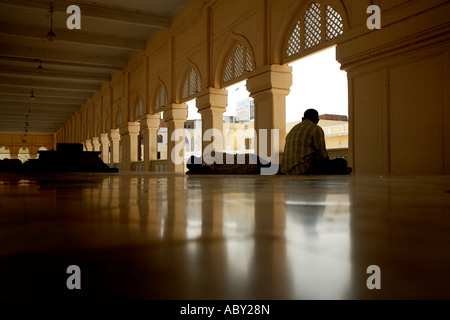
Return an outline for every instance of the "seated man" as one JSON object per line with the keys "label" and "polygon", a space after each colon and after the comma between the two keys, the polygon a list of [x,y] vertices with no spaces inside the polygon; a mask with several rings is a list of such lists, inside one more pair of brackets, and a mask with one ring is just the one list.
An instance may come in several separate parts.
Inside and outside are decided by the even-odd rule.
{"label": "seated man", "polygon": [[323,129],[317,125],[319,121],[319,113],[314,109],[309,109],[305,111],[302,122],[292,128],[286,138],[286,142],[280,170],[284,174],[349,174],[352,169],[347,167],[347,161],[342,158],[334,159],[330,160],[326,148]]}
{"label": "seated man", "polygon": [[[191,156],[187,162],[188,174],[261,174],[261,168],[270,168],[272,164],[254,154],[231,154],[215,152],[213,151],[210,158],[206,159],[202,159],[199,157]],[[216,161],[217,159],[221,161]],[[278,165],[276,167],[278,170]]]}

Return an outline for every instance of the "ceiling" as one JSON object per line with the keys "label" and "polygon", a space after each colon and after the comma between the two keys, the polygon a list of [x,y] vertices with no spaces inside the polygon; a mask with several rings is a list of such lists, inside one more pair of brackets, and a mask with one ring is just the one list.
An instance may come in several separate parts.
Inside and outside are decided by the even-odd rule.
{"label": "ceiling", "polygon": [[[135,52],[144,50],[148,38],[159,29],[166,29],[170,27],[170,19],[188,0],[98,0],[94,1],[32,0],[0,0],[0,133],[33,134],[52,134],[64,124],[66,120],[100,89],[102,84],[109,81],[112,74],[126,66],[128,60]],[[66,13],[67,7],[75,4],[81,8],[81,29],[68,30],[66,23],[71,14]],[[51,3],[53,4],[53,32],[57,35],[53,41],[47,39],[51,21],[49,12]],[[42,69],[37,69],[40,64]]]}

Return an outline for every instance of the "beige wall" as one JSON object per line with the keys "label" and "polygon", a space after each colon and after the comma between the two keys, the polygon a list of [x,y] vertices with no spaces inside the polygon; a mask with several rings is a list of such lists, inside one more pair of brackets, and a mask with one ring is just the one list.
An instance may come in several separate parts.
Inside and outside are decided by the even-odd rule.
{"label": "beige wall", "polygon": [[[262,86],[254,90],[270,90],[271,100],[255,99],[256,115],[261,108],[271,111],[269,125],[284,131],[285,127],[283,93],[273,84],[288,83],[289,69],[268,68],[269,66],[286,64],[332,45],[337,45],[337,59],[348,73],[349,85],[349,161],[355,173],[404,174],[450,173],[450,96],[450,56],[449,52],[450,30],[450,2],[443,0],[341,0],[317,0],[323,5],[331,5],[343,18],[344,34],[331,41],[323,41],[312,49],[304,50],[290,58],[285,57],[286,45],[293,28],[311,2],[304,0],[190,0],[172,20],[170,29],[159,31],[148,40],[146,50],[133,56],[125,69],[113,75],[110,83],[82,107],[57,133],[57,141],[82,142],[98,136],[97,125],[100,116],[101,132],[107,133],[106,121],[110,121],[109,128],[116,128],[117,113],[122,115],[122,127],[133,121],[137,96],[143,97],[146,112],[153,114],[158,88],[162,85],[167,90],[168,104],[162,111],[169,110],[172,105],[184,102],[182,91],[188,72],[193,68],[200,78],[201,88],[189,100],[211,87],[224,88],[223,75],[228,58],[239,43],[249,50],[254,70],[244,74],[238,81],[264,74]],[[382,10],[382,30],[370,30],[366,27],[367,7],[374,3],[380,5]],[[260,115],[260,124],[264,124],[264,115]],[[412,142],[411,135],[418,137]]]}
{"label": "beige wall", "polygon": [[[449,2],[437,1],[415,1],[406,6],[395,8],[383,15],[385,26],[380,30],[345,43],[337,47],[337,56],[349,76],[349,104],[351,161],[356,173],[411,174],[450,174],[450,160],[449,143],[450,131],[449,72],[450,28],[449,21],[450,9]],[[407,15],[414,10],[423,10],[423,14],[415,17]]]}
{"label": "beige wall", "polygon": [[25,137],[23,135],[15,134],[0,134],[0,148],[4,147],[8,147],[7,157],[16,159],[19,157],[19,153],[23,152],[22,148],[27,148],[26,152],[30,154],[30,158],[35,159],[38,155],[38,150],[43,147],[49,150],[56,150],[56,144],[54,135],[42,135],[30,134]]}

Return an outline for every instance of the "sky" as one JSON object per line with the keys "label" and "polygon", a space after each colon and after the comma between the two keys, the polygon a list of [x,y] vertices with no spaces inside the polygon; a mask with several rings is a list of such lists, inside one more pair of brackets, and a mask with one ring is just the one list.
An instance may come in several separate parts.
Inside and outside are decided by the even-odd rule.
{"label": "sky", "polygon": [[[347,79],[346,72],[340,70],[340,65],[336,60],[335,46],[308,57],[299,60],[290,64],[293,68],[293,84],[286,99],[286,116],[287,122],[301,121],[304,111],[310,108],[318,110],[319,114],[329,114],[348,115],[348,98]],[[237,102],[248,97],[249,93],[245,89],[245,81],[226,88],[229,92],[227,109],[224,115],[235,115],[235,106]],[[188,102],[188,119],[201,119],[200,114],[198,114],[195,105],[195,100]]]}

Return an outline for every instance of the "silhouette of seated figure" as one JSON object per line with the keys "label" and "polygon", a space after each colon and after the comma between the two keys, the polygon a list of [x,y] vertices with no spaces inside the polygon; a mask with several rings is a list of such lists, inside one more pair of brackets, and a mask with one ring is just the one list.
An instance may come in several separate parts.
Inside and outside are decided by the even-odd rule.
{"label": "silhouette of seated figure", "polygon": [[293,175],[304,174],[308,175],[321,174],[325,175],[330,174],[348,174],[352,172],[351,168],[347,167],[347,161],[343,158],[330,159],[326,149],[324,132],[322,128],[317,125],[319,121],[319,113],[314,109],[307,109],[301,122],[293,127],[287,135],[285,146],[280,169],[281,173]]}

